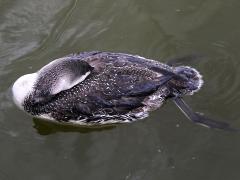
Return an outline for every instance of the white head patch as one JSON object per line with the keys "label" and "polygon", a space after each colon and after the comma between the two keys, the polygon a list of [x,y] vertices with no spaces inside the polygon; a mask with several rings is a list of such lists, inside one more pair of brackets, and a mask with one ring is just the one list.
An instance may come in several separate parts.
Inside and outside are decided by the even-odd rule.
{"label": "white head patch", "polygon": [[23,109],[23,104],[24,100],[33,90],[33,88],[38,76],[37,73],[33,73],[31,74],[27,74],[22,76],[16,80],[12,87],[12,89],[13,99],[16,105],[21,109]]}
{"label": "white head patch", "polygon": [[56,84],[54,88],[52,90],[51,94],[56,94],[60,92],[71,88],[84,80],[91,72],[89,71],[87,72],[83,75],[79,77],[77,77],[72,81],[71,82],[70,77],[66,76],[68,75],[62,77],[58,79]]}

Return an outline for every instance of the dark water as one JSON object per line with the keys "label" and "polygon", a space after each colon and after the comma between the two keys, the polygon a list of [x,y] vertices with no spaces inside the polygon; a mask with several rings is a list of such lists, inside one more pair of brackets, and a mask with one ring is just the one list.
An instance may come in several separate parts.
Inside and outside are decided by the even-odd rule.
{"label": "dark water", "polygon": [[172,102],[168,102],[164,107],[152,113],[150,117],[140,122],[97,130],[80,129],[65,127],[57,127],[34,120],[16,108],[11,99],[9,91],[14,80],[23,74],[33,72],[57,57],[76,52],[96,50],[100,50],[131,53],[155,59],[161,59],[165,63],[167,58],[197,53],[204,55],[203,59],[184,63],[196,68],[203,74],[205,82],[204,86],[200,92],[185,99],[196,110],[218,119],[226,120],[235,126],[240,128],[240,85],[239,81],[240,63],[240,25],[238,19],[240,15],[240,2],[236,0],[168,0],[123,0],[119,1],[103,0],[74,0],[70,1],[60,0],[15,0],[11,1],[0,0],[0,169],[0,179],[21,179],[44,180],[61,179],[108,180],[154,180],[158,179],[169,180],[240,180],[239,162],[240,158],[240,134],[208,129],[191,123],[179,111]]}

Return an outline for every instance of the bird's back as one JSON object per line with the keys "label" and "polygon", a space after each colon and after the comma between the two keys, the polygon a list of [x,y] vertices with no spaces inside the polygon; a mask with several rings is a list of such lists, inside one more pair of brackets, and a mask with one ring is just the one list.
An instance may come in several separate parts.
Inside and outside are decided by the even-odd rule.
{"label": "bird's back", "polygon": [[[54,119],[65,120],[75,119],[77,120],[86,119],[89,121],[96,121],[96,117],[100,117],[102,121],[106,116],[108,120],[111,116],[118,117],[116,116],[122,117],[128,114],[134,119],[134,114],[143,111],[143,108],[148,105],[146,100],[148,96],[155,93],[159,87],[163,85],[164,81],[168,81],[169,76],[164,76],[145,67],[136,66],[128,61],[128,67],[115,59],[112,61],[105,57],[105,59],[103,60],[96,58],[94,60],[99,62],[98,67],[95,66],[92,72],[85,80],[74,87],[66,91],[64,91],[56,95],[55,99],[48,104],[43,105],[45,106],[45,113],[55,112],[52,115]],[[168,94],[160,94],[165,98]],[[108,63],[104,63],[104,60],[109,61]],[[155,104],[158,106],[161,104]]]}

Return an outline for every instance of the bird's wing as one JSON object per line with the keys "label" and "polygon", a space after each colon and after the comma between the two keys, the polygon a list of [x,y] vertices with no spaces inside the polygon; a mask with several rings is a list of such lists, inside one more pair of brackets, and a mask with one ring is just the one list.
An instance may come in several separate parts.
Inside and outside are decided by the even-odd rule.
{"label": "bird's wing", "polygon": [[[103,89],[100,87],[98,87],[87,96],[88,99],[89,109],[96,111],[107,110],[109,114],[127,113],[128,112],[139,107],[145,106],[144,101],[148,96],[150,96],[164,86],[171,80],[172,76],[161,76],[157,78],[150,79],[145,77],[141,77],[141,75],[133,74],[132,75],[125,73],[123,69],[117,77],[113,77],[115,84],[109,82],[109,88]],[[80,107],[79,111],[82,111]]]}

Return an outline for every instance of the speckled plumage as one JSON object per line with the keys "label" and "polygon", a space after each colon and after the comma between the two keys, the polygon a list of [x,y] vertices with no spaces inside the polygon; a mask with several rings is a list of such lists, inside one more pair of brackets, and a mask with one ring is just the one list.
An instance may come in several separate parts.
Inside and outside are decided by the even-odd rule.
{"label": "speckled plumage", "polygon": [[[39,71],[40,75],[33,87],[34,90],[24,99],[23,106],[25,111],[35,116],[47,118],[58,121],[62,121],[83,124],[101,124],[121,122],[128,122],[143,118],[148,116],[148,112],[160,107],[165,100],[177,93],[181,95],[190,94],[199,89],[201,85],[201,78],[197,71],[188,67],[175,68],[155,61],[138,56],[120,53],[98,52],[87,52],[85,53],[69,55],[57,61],[56,67],[52,68],[51,64],[46,68]],[[55,83],[51,84],[51,80],[58,82],[59,76],[65,73],[65,69],[68,69],[67,73],[71,75],[70,77],[80,76],[88,71],[92,72],[84,80],[70,88],[56,93],[54,91]],[[79,71],[76,72],[76,66],[60,66],[64,63],[70,64],[73,62],[79,65]],[[65,67],[60,69],[58,73],[54,73],[54,68],[59,70],[58,66]],[[84,70],[80,69],[84,63]]]}

